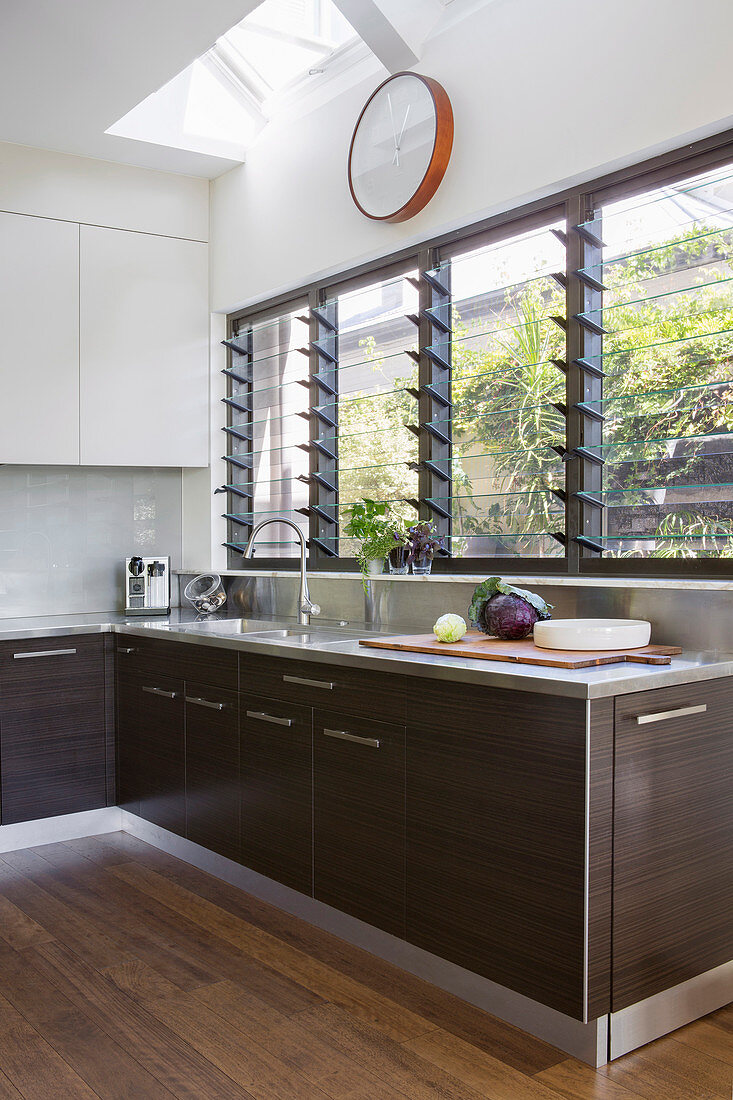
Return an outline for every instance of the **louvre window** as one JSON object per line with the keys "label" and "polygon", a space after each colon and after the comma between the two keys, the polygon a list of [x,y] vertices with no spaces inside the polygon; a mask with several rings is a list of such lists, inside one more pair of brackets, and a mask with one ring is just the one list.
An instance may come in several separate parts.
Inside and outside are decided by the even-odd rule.
{"label": "louvre window", "polygon": [[[283,515],[296,522],[308,538],[309,408],[309,365],[307,304],[303,302],[264,320],[237,325],[229,338],[228,396],[225,400],[229,414],[226,428],[229,506],[229,543],[236,565],[254,524]],[[277,559],[295,557],[299,551],[292,531],[283,524],[275,524],[263,530],[254,549],[257,556]]]}
{"label": "louvre window", "polygon": [[434,439],[445,441],[444,454],[434,455],[435,467],[450,478],[441,482],[438,476],[428,504],[435,513],[445,515],[451,554],[457,558],[563,557],[565,530],[564,488],[566,312],[564,283],[565,247],[556,234],[564,225],[550,225],[451,256],[428,274],[439,296],[446,299],[426,310],[431,323],[431,343],[425,349],[434,369],[429,391],[437,399],[428,427]]}
{"label": "louvre window", "polygon": [[733,166],[601,207],[592,229],[603,241],[596,262],[585,270],[603,286],[600,305],[584,315],[601,330],[598,349],[591,359],[604,370],[602,393],[593,403],[603,416],[602,444],[593,451],[604,461],[601,499],[604,505],[599,540],[608,556],[665,558],[730,557],[733,553],[733,337]]}
{"label": "louvre window", "polygon": [[[724,575],[733,552],[733,153],[722,146],[684,154],[695,170],[657,164],[573,191],[461,235],[457,233],[359,273],[312,288],[282,306],[230,318],[226,439],[230,566],[236,566],[255,523],[279,516],[296,522],[307,539],[312,567],[351,568],[357,547],[344,533],[349,508],[366,498],[382,502],[401,524],[430,520],[443,537],[445,552],[433,569],[460,572],[518,571]],[[298,546],[289,527],[275,524],[258,539],[257,563],[296,558]]]}

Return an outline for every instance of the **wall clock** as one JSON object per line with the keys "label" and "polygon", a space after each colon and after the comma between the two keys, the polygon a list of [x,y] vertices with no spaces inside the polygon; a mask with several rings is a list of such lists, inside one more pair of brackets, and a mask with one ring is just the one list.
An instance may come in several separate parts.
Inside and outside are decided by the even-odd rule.
{"label": "wall clock", "polygon": [[453,143],[453,113],[448,95],[438,81],[410,72],[403,72],[390,77],[377,88],[366,103],[356,124],[349,152],[348,172],[351,195],[358,209],[370,219],[388,222],[404,221],[421,211],[435,193],[446,171]]}

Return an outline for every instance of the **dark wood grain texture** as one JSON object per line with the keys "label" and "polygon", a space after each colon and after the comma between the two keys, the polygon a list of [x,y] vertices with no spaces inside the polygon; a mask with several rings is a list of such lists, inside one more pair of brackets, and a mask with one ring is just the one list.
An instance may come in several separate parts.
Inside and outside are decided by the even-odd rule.
{"label": "dark wood grain texture", "polygon": [[361,640],[359,644],[363,647],[447,656],[452,658],[461,657],[572,669],[619,663],[669,664],[672,656],[682,653],[681,647],[651,645],[634,649],[613,651],[607,650],[548,650],[537,646],[531,638],[514,641],[505,641],[490,637],[476,630],[469,631],[456,643],[440,643],[433,634],[370,638]]}
{"label": "dark wood grain texture", "polygon": [[[312,892],[312,714],[309,708],[271,698],[243,693],[240,697],[241,763],[241,797],[242,861],[246,866],[310,896]],[[286,726],[268,718],[292,723]]]}
{"label": "dark wood grain texture", "polygon": [[117,803],[124,809],[136,815],[140,814],[140,758],[139,753],[140,711],[142,704],[140,673],[119,646],[115,655],[115,697]]}
{"label": "dark wood grain texture", "polygon": [[[2,824],[7,824],[102,807],[107,805],[104,643],[101,635],[28,639],[0,644],[0,746],[2,761]],[[14,654],[38,653],[57,650],[56,655],[16,658]]]}
{"label": "dark wood grain texture", "polygon": [[[730,960],[733,944],[733,684],[726,679],[626,695],[616,701],[614,840],[613,1001],[615,1011]],[[677,710],[705,704],[707,711],[639,725],[636,716]]]}
{"label": "dark wood grain texture", "polygon": [[[375,699],[378,699],[380,717],[387,721],[405,722],[405,678],[391,673],[387,674],[363,669],[298,660],[264,657],[256,654],[244,653],[240,657],[240,680],[241,690],[314,708],[325,708],[369,718],[374,716]],[[294,677],[304,680],[316,681],[320,686],[292,682],[284,677]]]}
{"label": "dark wood grain texture", "polygon": [[[405,932],[405,727],[362,719],[332,711],[314,712],[314,896],[322,901],[402,938]],[[332,735],[340,731],[365,740],[352,742]]]}
{"label": "dark wood grain texture", "polygon": [[186,680],[185,687],[185,763],[186,835],[189,840],[235,861],[240,860],[240,759],[239,702],[237,693]]}
{"label": "dark wood grain texture", "polygon": [[584,958],[585,782],[586,759],[585,704],[581,701],[475,687],[469,692],[437,681],[416,681],[410,695],[407,740],[407,940],[576,1018],[584,1017]]}
{"label": "dark wood grain texture", "polygon": [[588,950],[587,1017],[590,1021],[608,1013],[611,999],[611,931],[612,909],[614,704],[614,699],[593,700],[589,708],[589,744],[588,763],[590,770],[588,792],[589,796],[588,819]]}
{"label": "dark wood grain texture", "polygon": [[163,638],[154,638],[124,634],[116,636],[116,647],[119,661],[130,667],[153,677],[175,678],[203,683],[209,686],[235,691],[238,687],[238,653],[235,647],[214,645],[200,645]]}
{"label": "dark wood grain texture", "polygon": [[[147,674],[135,678],[137,734],[137,786],[139,793],[139,813],[141,817],[181,836],[186,836],[184,686],[182,680]],[[150,689],[167,693],[162,695],[152,693]]]}

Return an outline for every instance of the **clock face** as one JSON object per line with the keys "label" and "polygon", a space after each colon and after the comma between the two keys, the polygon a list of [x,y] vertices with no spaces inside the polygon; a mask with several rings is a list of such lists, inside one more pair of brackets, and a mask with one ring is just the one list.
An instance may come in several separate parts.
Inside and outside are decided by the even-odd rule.
{"label": "clock face", "polygon": [[367,103],[355,128],[349,159],[349,179],[353,198],[362,213],[373,219],[397,221],[413,215],[432,197],[445,171],[452,143],[453,119],[448,97],[438,83],[408,72],[391,78],[378,88]]}

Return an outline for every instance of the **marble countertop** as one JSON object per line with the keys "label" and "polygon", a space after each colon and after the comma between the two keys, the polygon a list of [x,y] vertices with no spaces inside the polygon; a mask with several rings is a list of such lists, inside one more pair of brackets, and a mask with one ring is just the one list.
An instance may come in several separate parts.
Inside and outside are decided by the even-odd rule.
{"label": "marble countertop", "polygon": [[[0,620],[0,641],[107,632],[168,638],[192,644],[233,647],[241,650],[320,663],[341,664],[403,674],[577,698],[594,699],[733,675],[733,654],[717,651],[683,653],[667,666],[653,666],[618,664],[574,670],[421,654],[368,650],[358,644],[359,638],[376,632],[352,623],[346,631],[336,623],[321,620],[313,624],[313,633],[321,637],[304,638],[295,620],[273,620],[260,616],[256,619],[241,620],[239,616],[219,615],[200,621],[191,610],[175,609],[169,616],[149,619],[131,618],[115,612]],[[294,631],[290,636],[277,636],[288,630]],[[271,630],[274,636],[260,636]]]}

